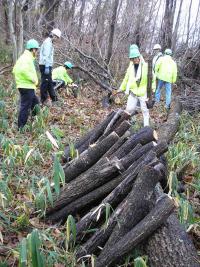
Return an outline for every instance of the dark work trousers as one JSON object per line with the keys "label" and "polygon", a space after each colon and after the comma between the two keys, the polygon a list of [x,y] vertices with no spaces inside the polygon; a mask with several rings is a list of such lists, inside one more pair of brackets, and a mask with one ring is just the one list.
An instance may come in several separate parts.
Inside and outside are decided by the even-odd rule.
{"label": "dark work trousers", "polygon": [[50,68],[50,71],[48,75],[45,74],[45,65],[39,65],[40,70],[41,74],[41,84],[40,88],[41,102],[43,103],[48,99],[48,93],[52,101],[57,101],[57,97],[54,90],[53,86],[52,77],[52,67],[48,67]]}
{"label": "dark work trousers", "polygon": [[39,105],[39,100],[35,93],[35,90],[33,89],[27,89],[19,88],[20,96],[20,109],[18,119],[18,128],[23,128],[26,123],[27,122],[30,111],[31,109],[34,116],[36,113],[35,107],[38,103]]}

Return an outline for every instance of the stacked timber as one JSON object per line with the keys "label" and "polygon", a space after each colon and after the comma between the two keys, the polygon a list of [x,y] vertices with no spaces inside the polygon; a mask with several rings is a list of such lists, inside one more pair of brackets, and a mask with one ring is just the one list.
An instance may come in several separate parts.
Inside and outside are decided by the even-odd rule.
{"label": "stacked timber", "polygon": [[[168,219],[175,215],[173,213],[176,207],[172,198],[162,192],[158,197],[155,190],[159,183],[166,181],[166,168],[161,159],[168,148],[169,139],[164,134],[164,127],[159,133],[160,141],[156,132],[149,127],[145,127],[135,133],[130,132],[130,114],[122,110],[110,112],[104,121],[75,143],[79,156],[71,160],[69,146],[65,151],[65,164],[64,168],[66,183],[62,189],[59,197],[55,200],[54,205],[47,210],[47,219],[54,223],[65,223],[69,215],[73,215],[77,219],[76,226],[76,239],[77,247],[76,256],[81,265],[86,255],[96,255],[95,267],[117,266],[126,254],[145,243],[143,247],[143,252],[150,255],[151,266],[175,266],[164,262],[160,256],[156,265],[156,256],[150,245],[162,246],[163,255],[174,253],[165,246],[166,234],[166,223],[173,228]],[[184,253],[187,258],[186,262],[192,262],[188,266],[195,267],[199,266],[195,258],[196,251],[192,243],[188,242],[184,246],[184,252],[180,244],[180,251],[176,250],[176,258],[180,256],[184,263]],[[176,118],[169,123],[177,126]],[[184,239],[190,240],[184,229]],[[173,243],[173,235],[166,240]],[[177,232],[176,238],[181,238]],[[177,220],[176,224],[181,228]]]}

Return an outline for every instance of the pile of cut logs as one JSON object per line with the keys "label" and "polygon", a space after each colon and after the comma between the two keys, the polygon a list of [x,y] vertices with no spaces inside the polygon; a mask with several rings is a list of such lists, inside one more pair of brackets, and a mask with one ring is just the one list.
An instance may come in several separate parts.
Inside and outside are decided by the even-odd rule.
{"label": "pile of cut logs", "polygon": [[[78,157],[71,159],[69,146],[65,151],[65,164],[64,168],[66,180],[66,184],[63,188],[59,197],[55,201],[53,206],[47,210],[47,219],[54,223],[65,223],[69,214],[77,218],[76,228],[77,258],[81,264],[86,255],[96,255],[95,267],[115,266],[120,265],[124,257],[135,248],[140,249],[142,255],[148,255],[150,266],[158,267],[181,266],[199,267],[196,251],[190,239],[179,223],[174,212],[176,206],[174,200],[163,192],[161,185],[166,186],[166,178],[167,168],[162,158],[168,148],[167,129],[157,133],[149,127],[145,127],[133,134],[130,128],[130,114],[120,109],[112,112],[96,127],[74,144],[78,153]],[[175,116],[171,116],[177,125],[177,107],[174,107]],[[162,142],[162,132],[165,136]]]}

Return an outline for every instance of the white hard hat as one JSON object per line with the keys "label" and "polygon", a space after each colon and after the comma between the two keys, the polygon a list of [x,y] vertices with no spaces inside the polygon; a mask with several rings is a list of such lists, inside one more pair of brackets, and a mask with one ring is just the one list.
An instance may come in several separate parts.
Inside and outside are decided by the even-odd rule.
{"label": "white hard hat", "polygon": [[161,50],[161,48],[160,44],[155,44],[153,48],[153,50],[157,50],[157,49]]}
{"label": "white hard hat", "polygon": [[61,37],[61,31],[60,30],[56,28],[57,29],[54,29],[50,32],[55,35],[59,38]]}

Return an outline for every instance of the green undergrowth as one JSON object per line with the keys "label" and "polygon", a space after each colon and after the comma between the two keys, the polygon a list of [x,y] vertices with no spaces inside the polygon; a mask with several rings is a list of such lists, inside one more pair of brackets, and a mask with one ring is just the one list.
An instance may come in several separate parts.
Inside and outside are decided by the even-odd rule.
{"label": "green undergrowth", "polygon": [[192,116],[184,111],[181,116],[179,130],[169,148],[167,155],[168,164],[169,172],[168,182],[169,190],[169,194],[173,196],[177,201],[178,205],[179,203],[178,216],[180,221],[188,231],[190,231],[200,229],[200,159],[200,126],[199,122],[200,118],[200,114],[196,114]]}

